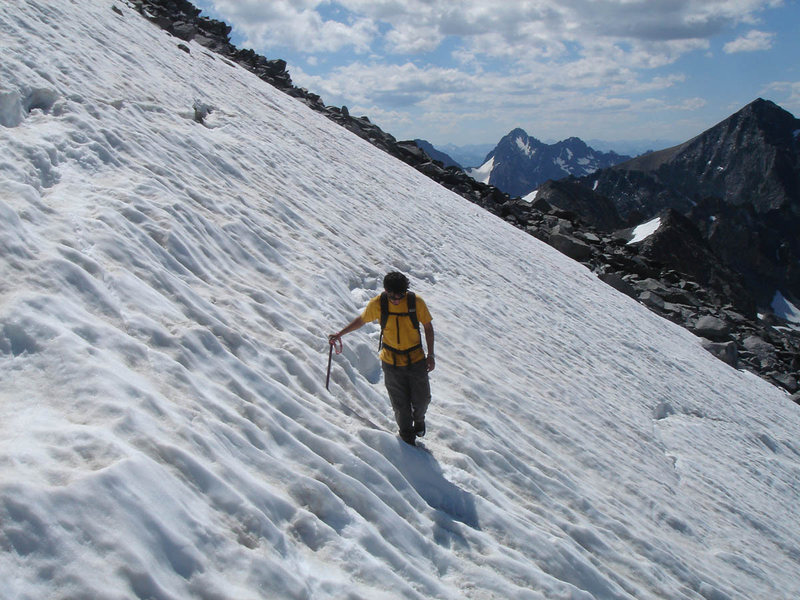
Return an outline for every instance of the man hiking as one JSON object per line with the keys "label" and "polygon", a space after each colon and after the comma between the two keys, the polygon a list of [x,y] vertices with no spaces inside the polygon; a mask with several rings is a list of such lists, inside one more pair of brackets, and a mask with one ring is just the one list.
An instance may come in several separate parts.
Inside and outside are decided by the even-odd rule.
{"label": "man hiking", "polygon": [[[370,300],[362,314],[340,331],[329,336],[330,345],[339,343],[342,336],[358,329],[369,322],[380,320],[381,324],[380,356],[386,386],[392,406],[401,439],[411,445],[415,445],[415,438],[425,435],[425,416],[431,397],[428,373],[435,368],[434,349],[434,332],[431,315],[423,299],[408,290],[409,282],[406,276],[399,272],[389,272],[384,279],[384,292]],[[419,324],[423,325],[427,350],[427,357],[422,347]]]}

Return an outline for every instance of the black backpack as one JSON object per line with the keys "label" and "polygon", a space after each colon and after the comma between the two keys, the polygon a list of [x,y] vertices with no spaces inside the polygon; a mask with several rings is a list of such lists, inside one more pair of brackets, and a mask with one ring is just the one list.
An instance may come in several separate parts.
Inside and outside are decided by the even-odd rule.
{"label": "black backpack", "polygon": [[381,329],[379,343],[379,350],[385,347],[395,353],[407,354],[421,347],[421,344],[404,351],[399,351],[387,345],[382,342],[384,330],[390,315],[398,317],[409,317],[413,326],[419,332],[419,323],[416,308],[416,295],[412,292],[407,292],[407,298],[408,312],[404,313],[389,313],[389,304],[387,292],[383,292],[380,297],[380,307],[381,311],[380,324]]}

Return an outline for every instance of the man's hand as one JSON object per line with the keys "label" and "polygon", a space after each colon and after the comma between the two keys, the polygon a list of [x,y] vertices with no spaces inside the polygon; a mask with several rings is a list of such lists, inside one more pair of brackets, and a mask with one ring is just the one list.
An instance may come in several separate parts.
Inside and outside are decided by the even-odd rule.
{"label": "man's hand", "polygon": [[427,348],[427,371],[430,372],[435,369],[434,346],[434,338],[435,336],[432,322],[428,322],[423,325]]}

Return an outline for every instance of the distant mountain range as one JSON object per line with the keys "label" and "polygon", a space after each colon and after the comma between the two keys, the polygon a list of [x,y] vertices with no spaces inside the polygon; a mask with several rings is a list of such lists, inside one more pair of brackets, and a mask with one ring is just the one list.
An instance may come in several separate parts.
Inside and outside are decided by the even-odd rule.
{"label": "distant mountain range", "polygon": [[[502,138],[498,144],[487,154],[478,167],[466,169],[467,173],[476,180],[496,187],[512,196],[523,197],[537,189],[539,185],[550,179],[560,179],[569,175],[580,176],[592,173],[599,169],[617,164],[631,158],[612,152],[601,152],[590,147],[579,138],[574,137],[552,144],[547,144],[527,134],[523,129],[517,128]],[[441,157],[435,156],[422,145],[431,157],[446,163]],[[448,155],[444,154],[453,164],[457,164]]]}
{"label": "distant mountain range", "polygon": [[[587,145],[597,151],[609,153],[613,152],[626,156],[638,156],[662,148],[670,147],[676,145],[680,140],[651,139],[631,140],[619,140],[613,141],[594,139],[585,140]],[[497,144],[490,143],[466,145],[444,144],[433,146],[428,142],[424,142],[436,151],[442,153],[457,164],[465,169],[474,168],[484,164],[489,153],[493,151]],[[555,144],[557,140],[542,140],[547,144]]]}

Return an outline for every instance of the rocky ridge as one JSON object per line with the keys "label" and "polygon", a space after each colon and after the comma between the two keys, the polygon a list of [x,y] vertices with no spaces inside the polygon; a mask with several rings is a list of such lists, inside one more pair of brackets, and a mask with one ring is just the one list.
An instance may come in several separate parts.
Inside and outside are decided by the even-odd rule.
{"label": "rocky ridge", "polygon": [[796,302],[800,302],[800,240],[796,233],[800,227],[800,120],[770,101],[757,99],[718,124],[683,144],[636,158],[580,179],[583,185],[612,202],[621,216],[630,223],[640,222],[665,208],[674,208],[692,221],[724,264],[741,275],[761,306],[769,305],[776,290],[780,290]]}
{"label": "rocky ridge", "polygon": [[[230,25],[200,15],[201,11],[186,0],[123,0],[146,18],[175,36],[179,47],[188,53],[192,50],[183,42],[191,40],[252,72],[257,76],[436,181],[445,187],[542,240],[591,269],[599,278],[645,305],[658,314],[693,331],[703,338],[707,349],[736,368],[747,369],[784,388],[800,403],[797,374],[800,369],[800,334],[770,314],[759,316],[747,296],[731,293],[741,282],[731,273],[709,278],[691,277],[682,265],[670,264],[659,251],[659,238],[676,234],[677,229],[667,224],[656,232],[648,244],[630,244],[630,231],[608,233],[607,228],[590,225],[582,214],[587,202],[585,187],[570,179],[543,184],[533,203],[511,196],[494,187],[474,180],[458,167],[446,167],[434,160],[413,141],[399,141],[375,125],[365,116],[353,117],[346,107],[326,106],[320,96],[293,85],[284,60],[267,58],[249,50],[240,50],[230,43]],[[603,205],[598,210],[604,213],[605,224],[615,226],[622,221],[612,205]],[[709,248],[706,258],[713,263],[715,253]]]}

